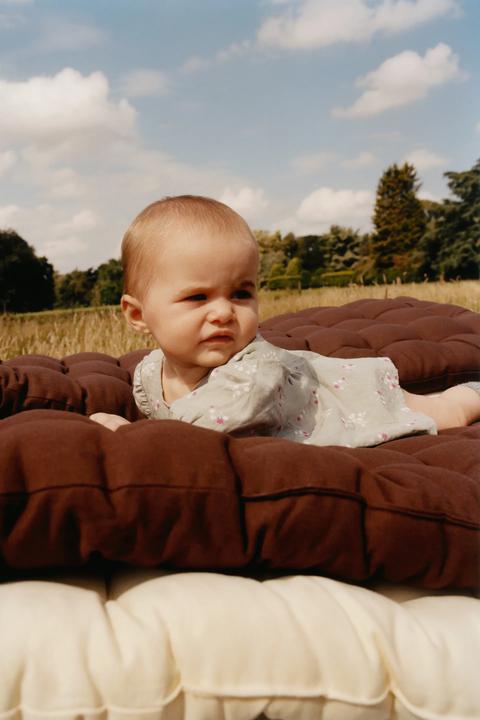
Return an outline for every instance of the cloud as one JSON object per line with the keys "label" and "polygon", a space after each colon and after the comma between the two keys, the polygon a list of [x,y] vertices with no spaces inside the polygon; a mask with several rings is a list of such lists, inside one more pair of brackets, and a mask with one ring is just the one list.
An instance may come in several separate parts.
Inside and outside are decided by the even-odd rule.
{"label": "cloud", "polygon": [[222,193],[220,200],[231,207],[239,213],[247,217],[246,219],[254,217],[264,208],[268,205],[263,188],[257,188],[256,189],[245,186],[237,191],[233,191],[228,186]]}
{"label": "cloud", "polygon": [[476,125],[476,131],[479,132],[480,132],[480,120]]}
{"label": "cloud", "polygon": [[0,206],[0,228],[4,229],[12,227],[12,222],[18,215],[20,211],[20,207],[18,205],[10,204],[11,205]]}
{"label": "cloud", "polygon": [[220,63],[228,61],[236,57],[240,57],[249,52],[251,48],[251,43],[247,40],[242,41],[234,43],[227,47],[226,49],[218,51],[215,56],[215,60]]}
{"label": "cloud", "polygon": [[364,151],[359,153],[355,158],[347,159],[342,162],[342,166],[351,169],[360,169],[372,166],[376,161],[376,157],[372,153],[367,151]]}
{"label": "cloud", "polygon": [[201,71],[211,66],[211,61],[207,59],[200,56],[195,55],[190,57],[185,61],[181,67],[181,72],[188,74],[193,74]]}
{"label": "cloud", "polygon": [[296,6],[288,5],[282,13],[266,19],[258,30],[257,39],[259,45],[291,50],[298,49],[309,49],[326,46],[340,42],[358,42],[370,40],[377,32],[385,35],[396,33],[426,22],[440,16],[459,12],[459,0],[383,0],[375,5],[367,0],[304,0]]}
{"label": "cloud", "polygon": [[[0,227],[7,227],[14,222],[16,231],[28,242],[33,245],[38,255],[43,255],[61,271],[68,271],[74,266],[88,265],[88,249],[92,242],[91,231],[98,226],[96,215],[89,209],[85,208],[71,215],[57,206],[51,205],[47,203],[34,206],[21,206],[15,205],[0,207]],[[34,229],[39,227],[43,230],[39,233],[35,233]]]}
{"label": "cloud", "polygon": [[232,44],[226,48],[217,52],[212,58],[206,58],[196,55],[192,56],[185,61],[181,67],[181,72],[188,74],[193,74],[205,70],[213,65],[227,62],[235,58],[241,57],[251,50],[253,44],[248,40],[243,40]]}
{"label": "cloud", "polygon": [[171,81],[167,73],[159,70],[145,68],[129,72],[122,78],[121,87],[122,93],[128,97],[133,98],[142,97],[159,96],[168,94],[171,88]]}
{"label": "cloud", "polygon": [[334,153],[326,152],[320,152],[316,153],[311,153],[298,156],[292,159],[291,164],[292,168],[297,172],[303,175],[315,174],[323,171],[335,160],[336,156]]}
{"label": "cloud", "polygon": [[334,224],[353,227],[362,231],[367,231],[371,228],[370,220],[372,213],[374,201],[374,194],[369,191],[345,189],[336,190],[329,187],[321,187],[312,192],[301,202],[294,215],[293,215],[275,224],[285,232],[291,231],[299,235],[314,234],[325,232]]}
{"label": "cloud", "polygon": [[404,161],[414,165],[417,170],[422,171],[432,168],[445,166],[448,161],[448,159],[443,156],[435,154],[423,148],[417,148],[410,152],[404,159]]}
{"label": "cloud", "polygon": [[69,51],[79,51],[103,45],[107,39],[107,34],[101,29],[93,25],[84,23],[72,22],[65,19],[56,18],[52,18],[43,22],[39,30],[38,38],[34,46],[35,52],[50,53]]}
{"label": "cloud", "polygon": [[71,68],[66,68],[52,76],[41,76],[33,77],[25,81],[11,82],[0,79],[0,106],[2,110],[0,117],[0,137],[4,142],[30,144],[53,144],[94,137],[97,142],[103,142],[106,135],[124,137],[133,135],[137,111],[124,99],[117,102],[109,101],[109,87],[107,79],[103,73],[95,72],[86,76]]}
{"label": "cloud", "polygon": [[17,161],[17,157],[15,152],[9,150],[4,152],[0,152],[0,178],[8,173],[15,165]]}
{"label": "cloud", "polygon": [[424,57],[415,52],[407,50],[386,60],[375,70],[357,80],[357,86],[366,90],[349,108],[334,108],[332,114],[336,117],[364,117],[373,116],[391,108],[410,104],[426,96],[430,89],[454,80],[466,79],[466,75],[459,67],[458,56],[454,54],[449,46],[440,42],[436,47],[427,50]]}
{"label": "cloud", "polygon": [[426,200],[436,202],[441,202],[442,198],[439,196],[435,194],[425,190],[420,189],[418,193],[418,198],[422,200]]}

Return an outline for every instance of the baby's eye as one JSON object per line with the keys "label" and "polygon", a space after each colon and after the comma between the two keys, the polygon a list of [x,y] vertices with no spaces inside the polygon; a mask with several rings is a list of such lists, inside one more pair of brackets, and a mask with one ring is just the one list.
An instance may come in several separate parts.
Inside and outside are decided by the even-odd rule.
{"label": "baby's eye", "polygon": [[206,295],[203,293],[196,293],[198,294],[193,294],[184,298],[185,301],[189,301],[193,302],[202,301],[206,299]]}
{"label": "baby's eye", "polygon": [[233,297],[237,299],[248,299],[252,297],[252,292],[248,290],[244,289],[241,289],[234,292]]}

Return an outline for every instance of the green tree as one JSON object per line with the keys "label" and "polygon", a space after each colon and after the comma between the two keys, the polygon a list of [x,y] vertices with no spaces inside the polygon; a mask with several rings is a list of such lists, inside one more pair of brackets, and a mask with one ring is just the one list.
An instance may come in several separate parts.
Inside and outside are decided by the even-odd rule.
{"label": "green tree", "polygon": [[37,257],[33,248],[12,229],[0,231],[0,311],[22,312],[43,310],[53,307],[54,299],[54,272],[53,267],[45,257]]}
{"label": "green tree", "polygon": [[324,236],[313,235],[309,235],[298,238],[298,256],[304,269],[310,272],[314,272],[320,269],[324,272],[326,265],[325,240]]}
{"label": "green tree", "polygon": [[115,259],[112,259],[100,265],[97,269],[96,281],[91,294],[91,304],[96,306],[99,305],[115,305],[119,303],[123,292],[123,270],[120,260]]}
{"label": "green tree", "polygon": [[373,270],[378,280],[386,277],[388,281],[398,277],[416,280],[421,262],[420,243],[425,231],[426,223],[425,213],[421,203],[416,194],[420,186],[414,165],[406,163],[400,167],[396,164],[388,167],[379,181],[373,217],[374,231],[371,237],[371,251],[373,255]]}
{"label": "green tree", "polygon": [[269,280],[272,276],[272,267],[280,265],[281,271],[274,274],[283,274],[286,261],[286,256],[282,247],[282,238],[279,232],[272,233],[262,230],[255,230],[254,234],[258,242],[260,259],[259,266],[259,285],[262,286],[269,283]]}
{"label": "green tree", "polygon": [[64,308],[86,307],[91,305],[92,294],[97,278],[97,270],[90,268],[84,271],[76,269],[66,274],[58,276],[56,287],[56,306]]}
{"label": "green tree", "polygon": [[422,246],[425,258],[423,268],[426,275],[432,279],[441,276],[447,279],[459,278],[468,279],[478,279],[480,274],[480,160],[478,160],[470,170],[462,172],[449,172],[445,173],[451,193],[456,197],[432,204],[429,209],[429,218]]}
{"label": "green tree", "polygon": [[359,261],[364,240],[363,236],[357,231],[350,228],[336,225],[332,225],[328,234],[323,236],[324,241],[326,265],[330,272],[338,272],[351,269]]}

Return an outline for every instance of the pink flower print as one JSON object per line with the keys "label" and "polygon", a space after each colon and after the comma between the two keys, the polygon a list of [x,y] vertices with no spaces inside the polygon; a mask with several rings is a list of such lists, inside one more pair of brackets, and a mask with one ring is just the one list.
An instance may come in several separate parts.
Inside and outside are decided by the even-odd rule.
{"label": "pink flower print", "polygon": [[378,397],[380,401],[383,405],[386,405],[386,400],[384,396],[384,393],[380,390],[375,390],[374,392]]}
{"label": "pink flower print", "polygon": [[387,433],[383,432],[379,432],[377,435],[378,439],[383,442],[384,442],[389,440],[389,436]]}
{"label": "pink flower print", "polygon": [[217,412],[214,406],[210,406],[209,410],[210,412],[210,418],[218,425],[224,425],[225,423],[229,418],[229,417],[225,415],[217,414]]}
{"label": "pink flower print", "polygon": [[351,363],[343,363],[341,367],[346,370],[348,371],[352,370],[355,366],[355,364]]}
{"label": "pink flower print", "polygon": [[154,404],[154,408],[156,412],[160,407],[160,401],[157,399]]}
{"label": "pink flower print", "polygon": [[314,405],[318,405],[319,404],[317,392],[318,391],[314,390],[312,392],[312,402]]}
{"label": "pink flower print", "polygon": [[303,437],[307,438],[311,437],[311,433],[306,431],[302,431],[302,433]]}
{"label": "pink flower print", "polygon": [[343,390],[346,382],[346,378],[344,377],[343,377],[339,379],[335,381],[334,380],[333,386],[336,390],[337,389]]}
{"label": "pink flower print", "polygon": [[388,372],[387,372],[384,377],[384,382],[390,390],[394,390],[395,389],[399,386],[398,383],[397,379]]}

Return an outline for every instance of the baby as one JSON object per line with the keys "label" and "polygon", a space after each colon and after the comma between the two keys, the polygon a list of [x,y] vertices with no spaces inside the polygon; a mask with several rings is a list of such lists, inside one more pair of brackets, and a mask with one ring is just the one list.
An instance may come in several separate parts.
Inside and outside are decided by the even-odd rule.
{"label": "baby", "polygon": [[[126,321],[138,332],[153,335],[159,347],[144,358],[135,370],[133,391],[137,405],[145,416],[155,419],[175,419],[237,435],[271,435],[318,445],[372,446],[397,437],[419,433],[436,434],[437,430],[471,423],[480,416],[480,382],[453,387],[435,397],[413,395],[399,388],[397,370],[388,358],[341,359],[325,357],[309,351],[287,351],[267,343],[258,333],[258,303],[257,292],[258,246],[246,222],[228,206],[212,199],[195,196],[169,197],[149,205],[133,220],[122,241],[125,293],[120,302]],[[122,417],[97,412],[90,418],[113,430],[129,422]]]}

